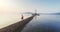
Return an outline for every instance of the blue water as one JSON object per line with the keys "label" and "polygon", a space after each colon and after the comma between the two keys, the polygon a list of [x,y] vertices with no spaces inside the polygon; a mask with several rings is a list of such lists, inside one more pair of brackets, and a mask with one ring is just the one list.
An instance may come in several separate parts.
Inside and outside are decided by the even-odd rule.
{"label": "blue water", "polygon": [[28,23],[22,31],[23,32],[60,32],[60,15],[42,15],[34,17],[33,21],[32,19],[31,22]]}

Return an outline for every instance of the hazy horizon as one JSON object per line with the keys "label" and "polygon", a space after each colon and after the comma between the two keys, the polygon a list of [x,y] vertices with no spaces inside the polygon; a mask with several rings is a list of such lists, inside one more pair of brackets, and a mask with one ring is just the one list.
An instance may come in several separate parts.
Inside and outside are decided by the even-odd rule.
{"label": "hazy horizon", "polygon": [[0,15],[2,13],[6,14],[4,13],[12,13],[13,14],[14,13],[25,12],[29,11],[30,13],[30,11],[33,12],[34,12],[34,11],[36,8],[38,12],[60,12],[60,0],[0,0]]}
{"label": "hazy horizon", "polygon": [[[1,27],[8,23],[8,24],[11,23],[13,22],[11,21],[16,21],[16,18],[18,20],[20,16],[20,14],[18,13],[23,12],[36,12],[34,11],[36,8],[38,13],[46,12],[44,13],[49,12],[47,13],[52,12],[50,13],[55,12],[60,12],[60,0],[0,0],[0,25]],[[10,22],[9,23],[9,21],[10,21]]]}

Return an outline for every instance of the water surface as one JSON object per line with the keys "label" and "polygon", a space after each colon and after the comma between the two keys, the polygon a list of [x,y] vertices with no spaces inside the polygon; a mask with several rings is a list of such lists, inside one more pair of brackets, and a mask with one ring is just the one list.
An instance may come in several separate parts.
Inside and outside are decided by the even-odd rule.
{"label": "water surface", "polygon": [[[0,16],[0,29],[10,25],[15,23],[21,21],[21,16],[22,18],[21,14],[3,14],[1,15]],[[24,14],[23,13],[24,19],[25,19],[31,16],[32,15]]]}
{"label": "water surface", "polygon": [[22,31],[23,32],[60,32],[60,15],[42,15],[35,17],[32,21],[28,23]]}

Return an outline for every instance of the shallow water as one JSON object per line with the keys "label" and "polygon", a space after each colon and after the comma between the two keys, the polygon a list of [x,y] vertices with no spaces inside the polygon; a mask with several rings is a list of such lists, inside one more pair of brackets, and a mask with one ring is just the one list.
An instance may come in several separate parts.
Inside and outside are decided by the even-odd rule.
{"label": "shallow water", "polygon": [[36,16],[32,21],[28,23],[22,31],[23,32],[60,32],[60,15],[39,15],[41,16]]}

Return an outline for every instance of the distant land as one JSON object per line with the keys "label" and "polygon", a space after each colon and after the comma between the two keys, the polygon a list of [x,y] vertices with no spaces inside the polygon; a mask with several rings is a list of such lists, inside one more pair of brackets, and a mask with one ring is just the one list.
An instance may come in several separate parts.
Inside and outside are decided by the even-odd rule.
{"label": "distant land", "polygon": [[[53,13],[38,13],[36,14],[47,15],[60,15],[60,12],[57,12]],[[22,14],[33,14],[35,13],[29,12],[25,12]]]}
{"label": "distant land", "polygon": [[60,15],[60,13],[41,13],[39,14],[48,15]]}

